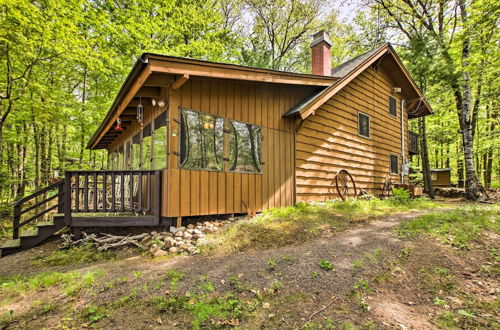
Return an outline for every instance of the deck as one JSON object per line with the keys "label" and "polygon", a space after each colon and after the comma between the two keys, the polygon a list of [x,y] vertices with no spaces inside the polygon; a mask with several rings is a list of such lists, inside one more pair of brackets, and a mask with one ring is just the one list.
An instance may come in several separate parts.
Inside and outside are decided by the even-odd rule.
{"label": "deck", "polygon": [[28,229],[32,228],[35,224],[55,218],[62,218],[64,226],[77,227],[148,226],[156,226],[161,224],[160,216],[161,212],[161,170],[131,170],[113,171],[103,170],[101,171],[69,171],[65,172],[65,178],[18,201],[14,204],[13,227],[13,239],[19,239],[21,228]]}

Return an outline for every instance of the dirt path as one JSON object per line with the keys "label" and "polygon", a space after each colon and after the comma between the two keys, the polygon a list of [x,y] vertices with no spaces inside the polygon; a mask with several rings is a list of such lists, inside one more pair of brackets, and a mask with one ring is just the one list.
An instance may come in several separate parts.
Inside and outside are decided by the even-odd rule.
{"label": "dirt path", "polygon": [[[74,320],[80,317],[74,312],[83,306],[110,306],[120,300],[133,294],[133,302],[114,307],[96,325],[103,328],[131,329],[162,328],[190,329],[192,320],[189,313],[175,312],[160,312],[149,302],[156,297],[179,297],[207,282],[213,287],[210,293],[222,297],[228,293],[235,294],[243,301],[255,300],[258,292],[263,293],[263,298],[259,298],[259,306],[250,317],[243,317],[239,325],[243,328],[298,329],[310,321],[323,326],[332,320],[338,328],[347,328],[351,326],[369,328],[428,329],[436,327],[428,321],[433,305],[433,296],[418,290],[417,275],[423,264],[454,267],[467,268],[461,258],[446,258],[448,251],[436,242],[423,239],[412,241],[401,240],[393,234],[393,229],[402,222],[418,217],[426,212],[421,211],[382,217],[362,226],[340,233],[335,233],[301,244],[262,251],[250,251],[228,256],[204,256],[155,259],[141,256],[127,257],[120,260],[75,268],[81,272],[99,269],[105,270],[105,274],[91,290],[70,303],[28,323],[52,328],[61,326],[61,319],[70,315]],[[12,274],[12,269],[28,269],[27,263],[30,259],[26,254],[0,260],[0,275]],[[415,250],[407,273],[394,274],[395,264],[402,254],[407,253],[409,249]],[[173,293],[165,274],[173,270],[183,275]],[[367,284],[379,283],[385,276],[394,278],[393,282],[371,288]],[[327,271],[320,268],[319,260],[329,260],[333,266],[333,270]],[[123,278],[108,289],[109,283]],[[235,289],[235,278],[240,289]]]}

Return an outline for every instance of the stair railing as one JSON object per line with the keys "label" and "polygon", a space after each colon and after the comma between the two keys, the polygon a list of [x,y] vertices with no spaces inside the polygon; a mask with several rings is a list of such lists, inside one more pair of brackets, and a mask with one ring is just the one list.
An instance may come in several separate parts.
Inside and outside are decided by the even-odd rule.
{"label": "stair railing", "polygon": [[[38,219],[56,209],[58,213],[63,213],[64,197],[64,180],[60,180],[32,194],[17,201],[13,205],[13,239],[19,238],[19,229],[24,226]],[[56,191],[55,193],[37,202],[35,199],[43,194],[52,192]],[[21,217],[34,210],[35,214],[24,221]],[[46,205],[56,199],[58,201],[53,205]],[[37,211],[39,207],[43,207],[43,211]]]}

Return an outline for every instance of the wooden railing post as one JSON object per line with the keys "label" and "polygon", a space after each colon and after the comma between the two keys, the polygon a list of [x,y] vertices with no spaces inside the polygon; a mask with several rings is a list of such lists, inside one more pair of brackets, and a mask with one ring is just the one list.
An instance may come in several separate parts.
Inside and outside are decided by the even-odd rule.
{"label": "wooden railing post", "polygon": [[66,225],[70,225],[71,223],[71,176],[72,176],[70,172],[66,172],[65,174],[64,187],[64,221]]}
{"label": "wooden railing post", "polygon": [[19,238],[19,228],[21,213],[21,204],[17,204],[14,206],[13,229],[13,239],[15,239]]}
{"label": "wooden railing post", "polygon": [[153,213],[155,217],[156,223],[159,224],[160,222],[161,206],[160,208],[161,198],[161,171],[155,171],[155,184],[153,209]]}
{"label": "wooden railing post", "polygon": [[60,184],[58,186],[57,193],[59,196],[57,200],[58,206],[58,213],[63,213],[64,211],[64,184],[65,180],[62,180]]}

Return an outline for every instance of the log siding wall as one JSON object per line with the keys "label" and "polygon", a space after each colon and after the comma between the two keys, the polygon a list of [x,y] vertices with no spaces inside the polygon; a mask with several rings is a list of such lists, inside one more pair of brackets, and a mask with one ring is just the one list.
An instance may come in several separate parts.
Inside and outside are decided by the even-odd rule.
{"label": "log siding wall", "polygon": [[[362,73],[306,119],[296,135],[296,163],[297,201],[324,200],[337,197],[336,191],[329,189],[338,170],[347,169],[353,176],[359,189],[364,189],[373,193],[378,193],[386,179],[390,177],[395,182],[400,182],[400,175],[390,174],[390,154],[398,154],[399,172],[402,166],[401,151],[401,99],[399,95],[392,93],[392,89],[396,86],[388,74],[381,69],[376,70],[370,67]],[[366,138],[358,134],[358,112],[370,115],[370,137]],[[397,117],[391,116],[389,112],[389,94],[397,100]],[[409,141],[407,135],[407,115],[405,111],[404,123],[405,127],[405,141]],[[408,144],[405,142],[406,157],[408,157]]]}
{"label": "log siding wall", "polygon": [[[295,190],[294,169],[295,153],[294,120],[283,118],[283,114],[313,91],[314,87],[241,82],[201,79],[191,79],[178,90],[169,90],[169,100],[170,104],[169,119],[170,126],[169,151],[179,151],[179,107],[190,109],[261,126],[263,139],[262,144],[262,159],[264,163],[261,174],[230,173],[225,161],[225,171],[219,172],[179,169],[179,157],[171,152],[169,156],[169,167],[165,172],[165,187],[162,208],[162,216],[169,217],[240,213],[245,213],[250,209],[256,212],[273,207],[292,205],[295,201]],[[225,157],[229,157],[228,150],[228,134],[225,132]],[[177,134],[172,136],[174,129]]]}

